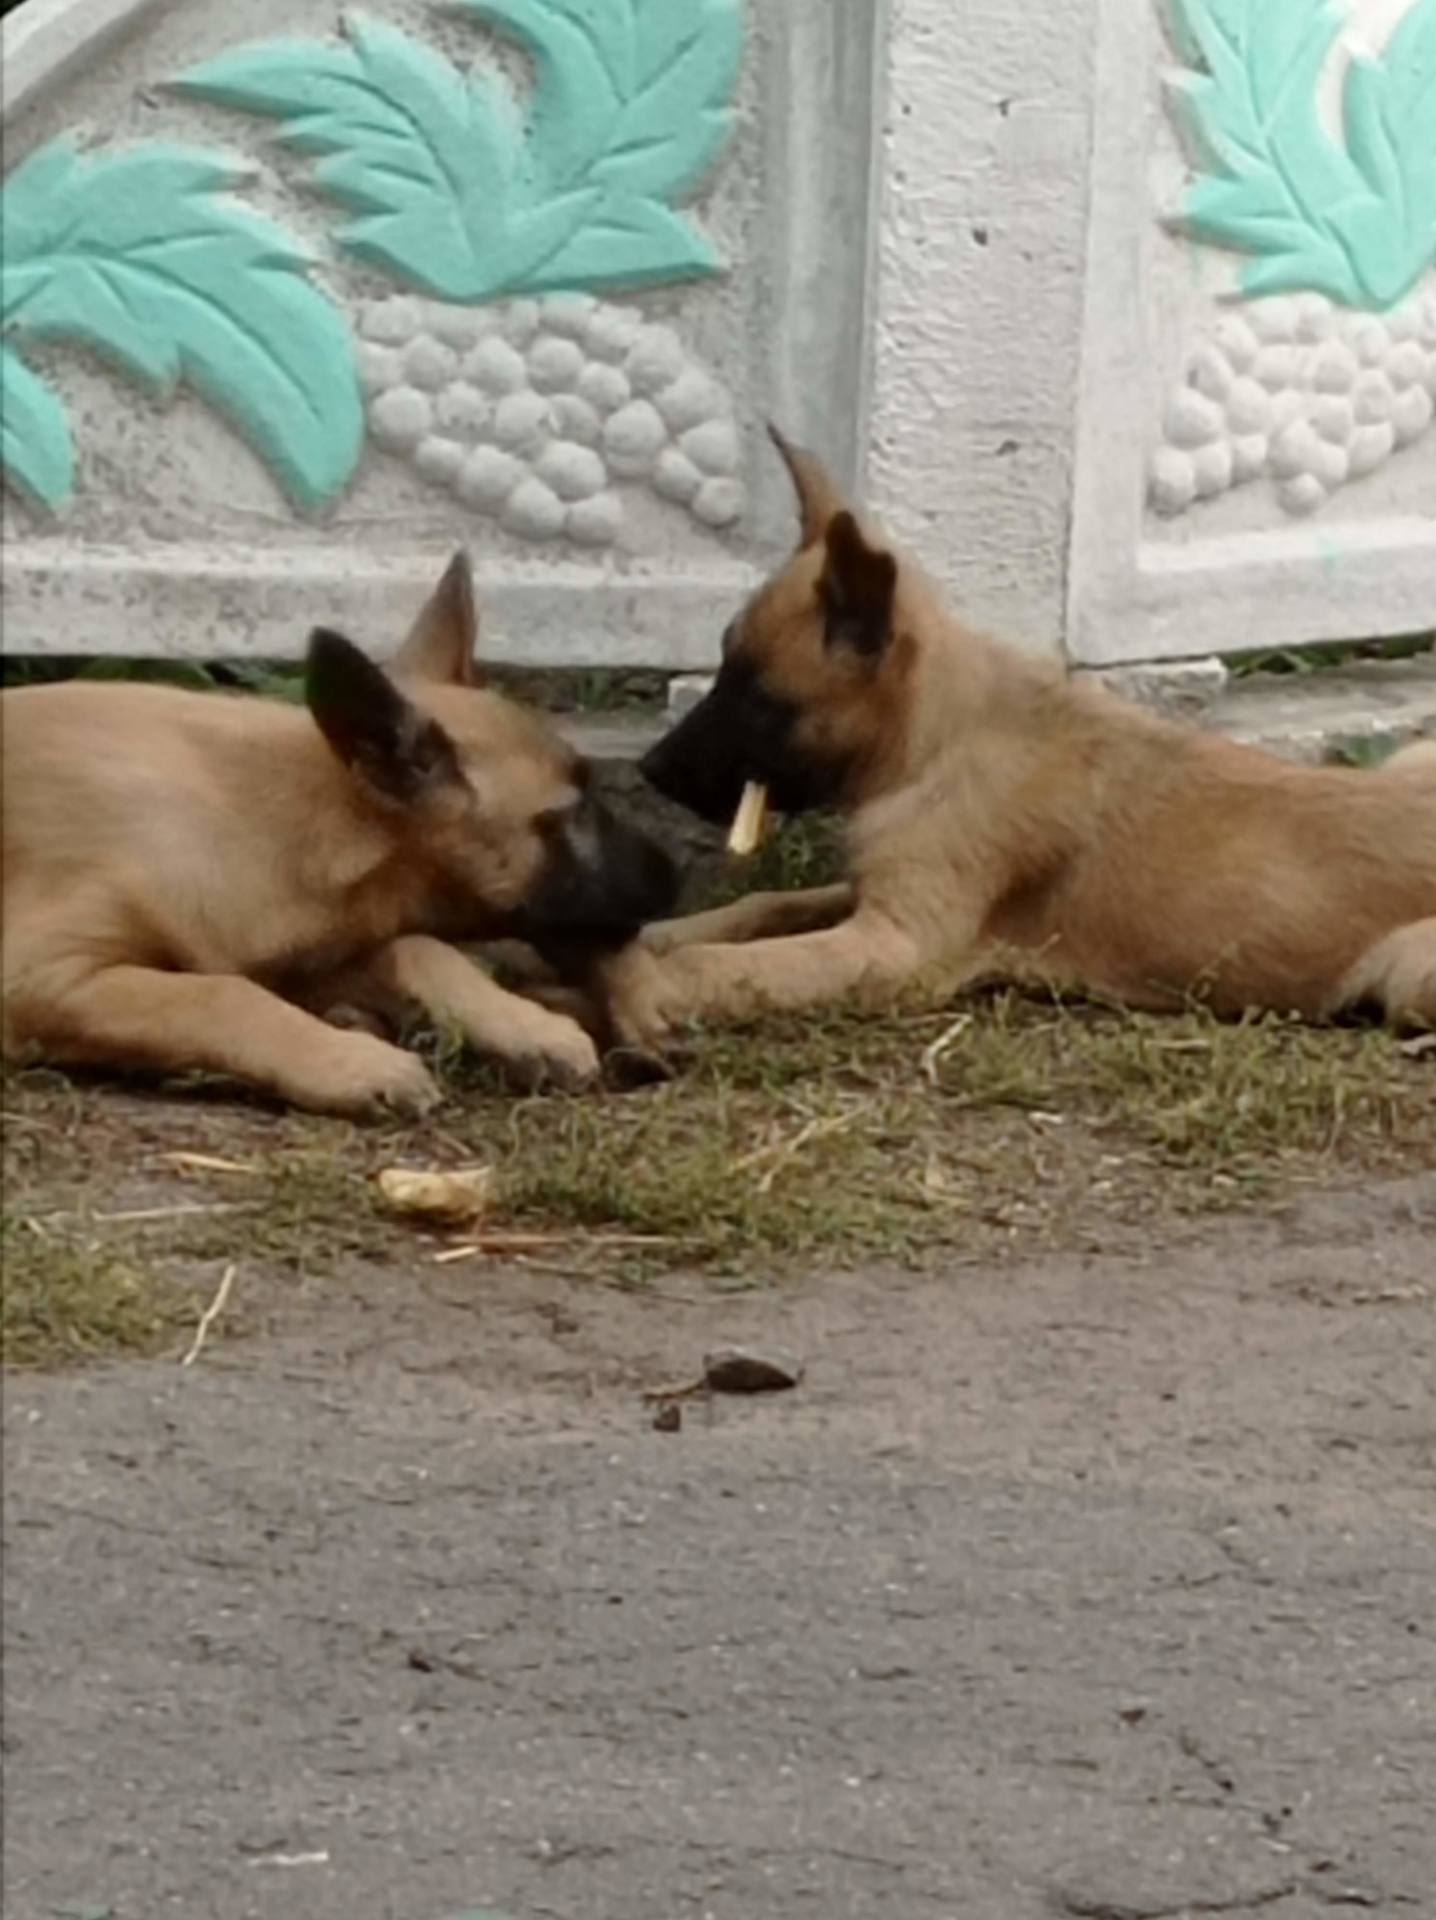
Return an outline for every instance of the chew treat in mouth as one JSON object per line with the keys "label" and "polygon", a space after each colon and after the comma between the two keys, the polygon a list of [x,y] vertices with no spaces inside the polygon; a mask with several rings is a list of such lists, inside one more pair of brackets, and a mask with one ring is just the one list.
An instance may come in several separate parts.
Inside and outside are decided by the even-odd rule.
{"label": "chew treat in mouth", "polygon": [[746,783],[728,838],[728,850],[737,856],[745,857],[755,852],[763,841],[768,819],[768,791],[763,784],[751,781]]}

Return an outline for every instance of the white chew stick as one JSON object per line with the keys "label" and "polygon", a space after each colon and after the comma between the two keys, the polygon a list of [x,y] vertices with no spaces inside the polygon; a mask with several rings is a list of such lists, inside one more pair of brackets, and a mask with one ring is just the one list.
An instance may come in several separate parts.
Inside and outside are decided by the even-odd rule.
{"label": "white chew stick", "polygon": [[767,824],[768,806],[768,794],[765,786],[755,782],[747,782],[729,834],[728,850],[736,856],[745,857],[754,853],[761,844]]}

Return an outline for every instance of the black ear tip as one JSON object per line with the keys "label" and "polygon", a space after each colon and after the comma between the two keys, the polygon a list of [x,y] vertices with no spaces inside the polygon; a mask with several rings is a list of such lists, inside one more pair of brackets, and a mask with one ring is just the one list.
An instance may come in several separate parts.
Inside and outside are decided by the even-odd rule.
{"label": "black ear tip", "polygon": [[306,654],[307,668],[311,674],[349,661],[359,651],[348,638],[334,629],[316,626],[310,632]]}
{"label": "black ear tip", "polygon": [[307,694],[312,700],[318,692],[332,693],[337,685],[353,682],[357,675],[367,679],[378,672],[360,649],[342,633],[330,628],[317,627],[311,630],[307,647],[305,680]]}
{"label": "black ear tip", "polygon": [[841,557],[875,554],[875,550],[869,547],[856,518],[851,510],[843,507],[833,515],[828,524],[826,532],[826,543],[830,552]]}
{"label": "black ear tip", "polygon": [[324,627],[315,627],[310,632],[307,651],[311,654],[354,650],[353,644],[347,637],[336,630]]}
{"label": "black ear tip", "polygon": [[474,583],[472,563],[467,548],[460,548],[453,553],[440,578],[440,589],[459,593],[471,599],[474,591]]}

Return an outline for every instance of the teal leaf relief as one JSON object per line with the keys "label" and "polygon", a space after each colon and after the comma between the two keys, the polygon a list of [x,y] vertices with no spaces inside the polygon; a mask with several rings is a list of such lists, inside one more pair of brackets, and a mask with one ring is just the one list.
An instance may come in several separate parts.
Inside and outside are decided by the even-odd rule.
{"label": "teal leaf relief", "polygon": [[696,278],[717,271],[718,261],[709,242],[697,228],[659,201],[628,198],[612,201],[548,262],[538,286],[544,290],[587,287],[614,281],[635,288],[685,278]]}
{"label": "teal leaf relief", "polygon": [[639,286],[712,274],[719,265],[710,241],[675,204],[696,190],[730,135],[742,43],[741,0],[454,0],[457,7],[521,47],[533,60],[535,81],[526,113],[496,73],[463,74],[424,42],[362,14],[348,18],[345,41],[280,40],[239,49],[193,68],[172,84],[183,93],[282,121],[281,139],[318,159],[314,183],[356,215],[339,233],[340,244],[356,256],[439,299],[469,304],[522,293]]}
{"label": "teal leaf relief", "polygon": [[1419,0],[1395,30],[1381,58],[1357,57],[1350,65],[1344,93],[1345,143],[1330,138],[1318,112],[1318,83],[1345,21],[1334,0],[1167,0],[1176,42],[1190,68],[1171,89],[1172,111],[1198,169],[1175,224],[1198,240],[1248,254],[1240,284],[1247,297],[1290,291],[1318,291],[1347,306],[1383,310],[1396,304],[1436,260],[1436,0]]}
{"label": "teal leaf relief", "polygon": [[1436,5],[1429,0],[1414,7],[1397,26],[1381,59],[1359,58],[1352,63],[1346,90],[1347,141],[1354,162],[1385,215],[1369,281],[1380,305],[1393,304],[1436,257]]}
{"label": "teal leaf relief", "polygon": [[[225,155],[158,142],[84,156],[63,136],[38,150],[7,178],[0,202],[5,247],[0,272],[0,324],[7,341],[5,469],[20,485],[48,504],[59,505],[71,490],[70,461],[58,458],[57,432],[69,440],[60,403],[14,352],[26,339],[63,341],[87,347],[159,396],[186,382],[244,437],[298,507],[316,508],[338,496],[356,469],[363,442],[364,420],[352,339],[341,312],[307,278],[310,256],[283,229],[224,196],[249,173]],[[14,438],[8,410],[12,391],[22,396]],[[8,370],[12,359],[29,377],[31,388]]]}
{"label": "teal leaf relief", "polygon": [[0,467],[33,500],[55,510],[72,494],[74,473],[73,447],[64,407],[49,386],[35,374],[8,344],[0,341]]}

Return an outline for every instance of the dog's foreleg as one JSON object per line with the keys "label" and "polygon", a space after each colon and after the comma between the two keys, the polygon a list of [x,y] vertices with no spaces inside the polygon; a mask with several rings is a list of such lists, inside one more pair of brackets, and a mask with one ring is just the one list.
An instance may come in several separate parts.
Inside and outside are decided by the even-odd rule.
{"label": "dog's foreleg", "polygon": [[396,939],[380,950],[369,965],[381,986],[424,1009],[436,1021],[453,1024],[473,1049],[499,1058],[510,1071],[529,1084],[547,1082],[569,1087],[586,1086],[598,1076],[599,1060],[593,1041],[574,1020],[505,989],[453,947],[427,935],[408,935]]}
{"label": "dog's foreleg", "polygon": [[884,916],[860,912],[837,926],[784,939],[762,939],[739,945],[684,945],[663,956],[636,947],[614,958],[604,980],[615,1033],[625,1044],[653,1048],[686,1021],[709,1018],[740,1023],[767,1012],[815,1007],[845,999],[876,1000],[892,996],[915,977],[928,957],[918,939]]}
{"label": "dog's foreleg", "polygon": [[168,972],[124,965],[29,983],[11,1010],[13,1033],[55,1062],[168,1072],[201,1071],[237,1077],[294,1105],[319,1112],[361,1116],[385,1109],[420,1114],[439,1101],[439,1090],[418,1058],[365,1033],[340,1031],[246,978]]}
{"label": "dog's foreleg", "polygon": [[641,935],[643,945],[652,953],[665,954],[684,946],[751,942],[759,939],[789,937],[833,927],[851,914],[855,902],[852,884],[845,882],[809,890],[756,892],[720,907],[648,926]]}

